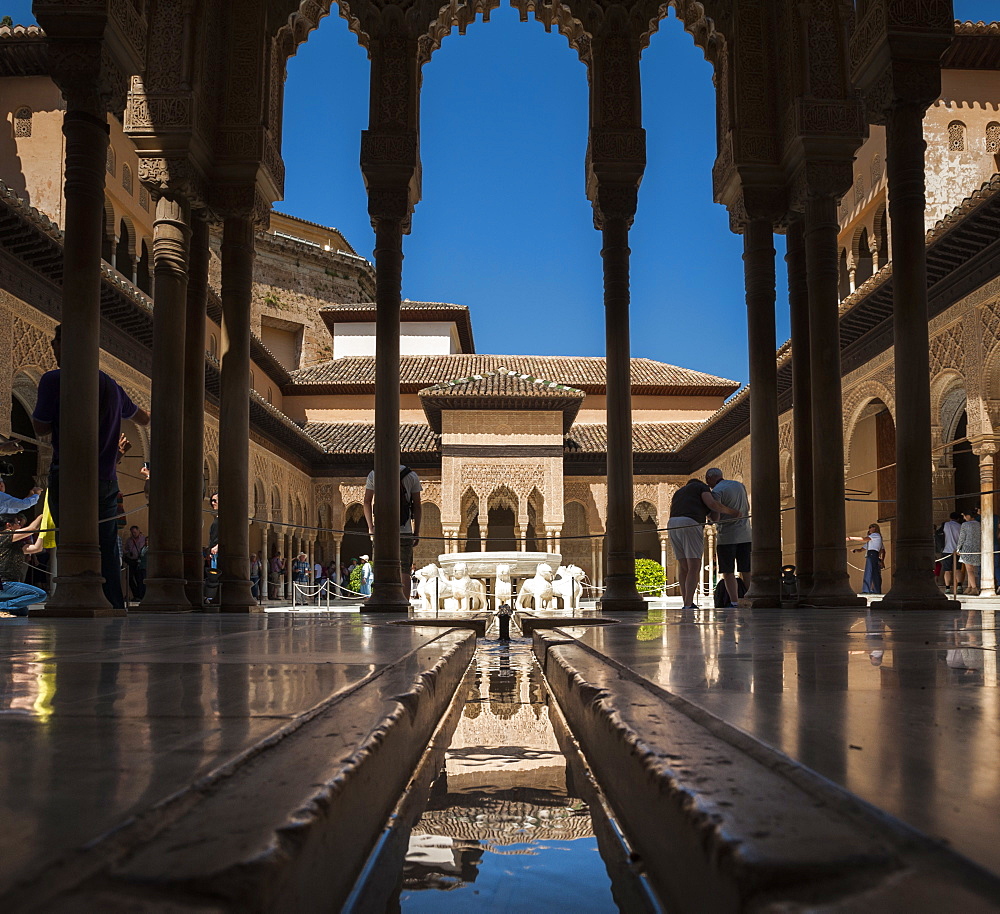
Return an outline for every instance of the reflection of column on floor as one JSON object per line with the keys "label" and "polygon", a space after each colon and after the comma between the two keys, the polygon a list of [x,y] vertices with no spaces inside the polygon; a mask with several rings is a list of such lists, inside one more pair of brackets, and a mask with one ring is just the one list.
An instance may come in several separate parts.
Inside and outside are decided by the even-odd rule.
{"label": "reflection of column on floor", "polygon": [[181,519],[184,559],[185,590],[191,606],[200,607],[203,601],[204,562],[202,552],[205,502],[204,479],[205,351],[205,322],[207,302],[209,255],[209,230],[206,220],[195,214],[192,223],[192,232],[190,241],[184,352],[184,401],[182,466],[183,486]]}

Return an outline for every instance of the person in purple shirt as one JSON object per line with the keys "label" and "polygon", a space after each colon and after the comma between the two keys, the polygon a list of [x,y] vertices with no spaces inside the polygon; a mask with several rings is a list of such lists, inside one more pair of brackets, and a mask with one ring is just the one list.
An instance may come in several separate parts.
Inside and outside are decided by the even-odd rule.
{"label": "person in purple shirt", "polygon": [[[150,412],[136,406],[118,383],[101,370],[99,383],[98,472],[98,497],[99,539],[104,594],[114,608],[124,608],[125,604],[121,587],[116,516],[118,512],[117,502],[118,484],[116,471],[122,419],[130,419],[140,425],[149,425]],[[39,382],[38,399],[31,419],[35,432],[40,437],[51,434],[53,451],[48,480],[49,508],[57,527],[59,523],[59,467],[61,457],[59,427],[60,393],[60,369],[45,372]],[[58,366],[61,360],[61,325],[57,325],[51,346]],[[72,457],[71,447],[66,456]]]}

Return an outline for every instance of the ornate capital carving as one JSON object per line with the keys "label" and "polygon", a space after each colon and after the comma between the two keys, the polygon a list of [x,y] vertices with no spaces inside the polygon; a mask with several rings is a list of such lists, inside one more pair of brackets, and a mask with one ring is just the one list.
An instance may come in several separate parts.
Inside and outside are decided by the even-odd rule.
{"label": "ornate capital carving", "polygon": [[169,193],[182,195],[194,208],[204,208],[207,204],[204,178],[186,156],[163,158],[149,157],[139,154],[138,180],[147,188],[155,199],[164,194]]}
{"label": "ornate capital carving", "polygon": [[213,184],[208,206],[216,218],[245,217],[251,220],[256,230],[265,230],[269,223],[271,202],[256,185],[240,184]]}

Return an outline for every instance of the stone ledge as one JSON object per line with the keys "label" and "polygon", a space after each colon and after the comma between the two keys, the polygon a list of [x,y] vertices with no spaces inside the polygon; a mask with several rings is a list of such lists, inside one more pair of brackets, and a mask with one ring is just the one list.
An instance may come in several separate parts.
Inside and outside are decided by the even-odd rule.
{"label": "stone ledge", "polygon": [[472,631],[449,631],[411,652],[394,665],[329,700],[231,762],[81,851],[76,859],[59,863],[4,899],[10,910],[41,909],[52,911],[115,910],[283,911],[338,910],[462,680],[477,646]]}
{"label": "stone ledge", "polygon": [[641,856],[646,871],[668,909],[721,912],[749,910],[902,910],[901,904],[915,911],[996,910],[1000,901],[1000,880],[937,843],[694,705],[655,686],[614,661],[558,633],[536,632],[533,643],[551,690],[623,828]]}

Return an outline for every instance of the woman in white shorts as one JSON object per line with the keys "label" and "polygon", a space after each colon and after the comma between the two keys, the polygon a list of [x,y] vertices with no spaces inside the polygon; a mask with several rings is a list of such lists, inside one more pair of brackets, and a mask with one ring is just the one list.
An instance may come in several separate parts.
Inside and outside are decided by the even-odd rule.
{"label": "woman in white shorts", "polygon": [[684,609],[697,608],[694,596],[698,581],[704,550],[704,527],[710,516],[714,520],[723,514],[737,518],[741,513],[736,509],[727,507],[715,499],[709,486],[699,479],[691,479],[676,491],[671,502],[670,515],[668,523],[669,539],[679,567],[679,579]]}

